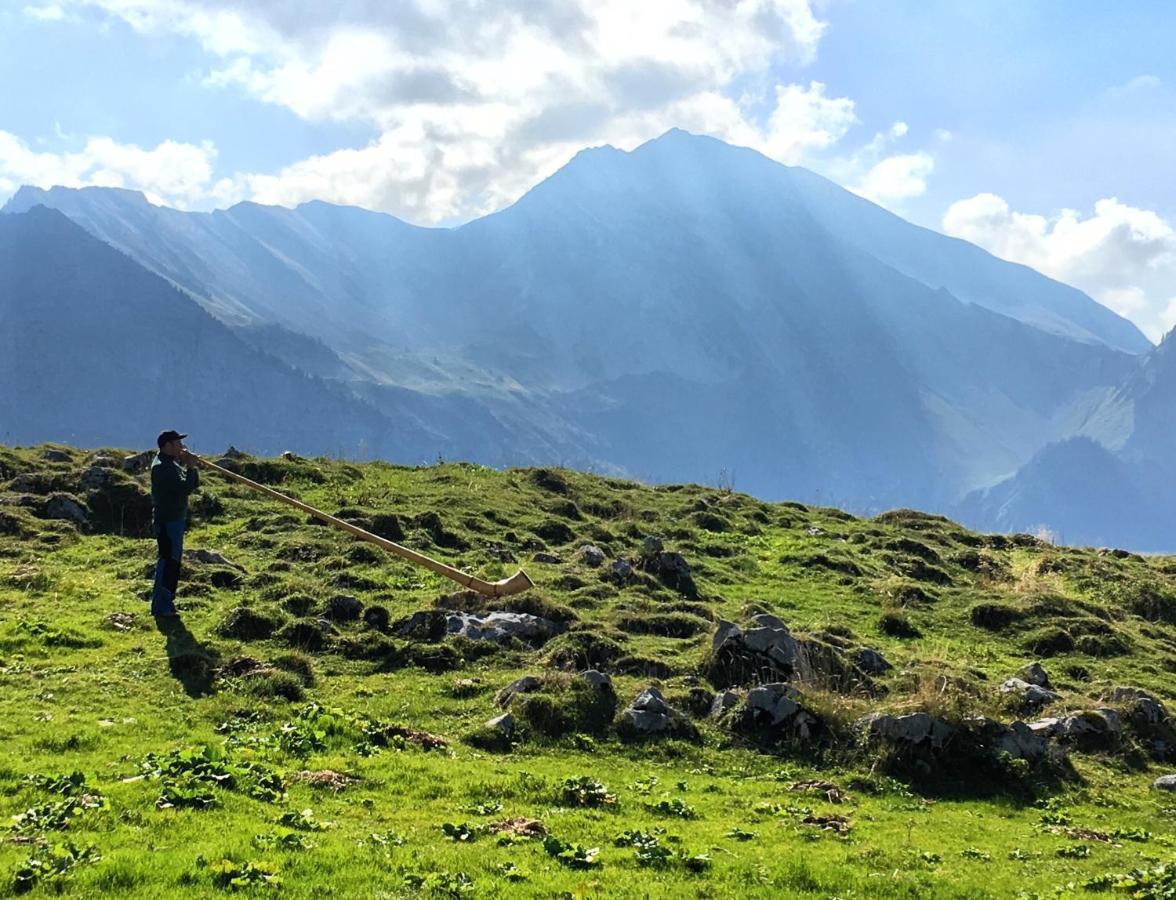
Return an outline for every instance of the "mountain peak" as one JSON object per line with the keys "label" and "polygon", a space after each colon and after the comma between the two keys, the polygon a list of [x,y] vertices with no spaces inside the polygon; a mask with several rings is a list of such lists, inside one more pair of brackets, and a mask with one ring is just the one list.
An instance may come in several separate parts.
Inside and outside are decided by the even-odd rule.
{"label": "mountain peak", "polygon": [[57,186],[46,189],[29,185],[22,185],[0,210],[0,213],[22,213],[38,205],[43,205],[66,208],[76,199],[101,197],[105,201],[127,207],[148,207],[152,205],[141,191],[114,187],[89,186],[80,188]]}

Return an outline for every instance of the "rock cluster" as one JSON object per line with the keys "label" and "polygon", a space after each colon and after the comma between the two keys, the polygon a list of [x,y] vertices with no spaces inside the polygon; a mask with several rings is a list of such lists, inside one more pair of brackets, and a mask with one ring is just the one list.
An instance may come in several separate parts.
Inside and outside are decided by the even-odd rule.
{"label": "rock cluster", "polygon": [[670,706],[666,701],[659,688],[651,685],[640,692],[627,708],[621,712],[617,724],[618,731],[623,737],[634,738],[661,737],[675,737],[697,740],[699,736],[696,728],[684,714]]}

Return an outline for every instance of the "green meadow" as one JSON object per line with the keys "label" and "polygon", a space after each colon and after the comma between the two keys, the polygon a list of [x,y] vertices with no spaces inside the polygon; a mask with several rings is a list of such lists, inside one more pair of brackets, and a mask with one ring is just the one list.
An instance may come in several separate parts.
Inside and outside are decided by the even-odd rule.
{"label": "green meadow", "polygon": [[[981,536],[939,517],[899,510],[869,519],[697,485],[650,486],[563,470],[496,470],[450,462],[422,468],[305,458],[234,459],[240,473],[491,581],[525,568],[535,590],[490,601],[207,471],[185,544],[220,556],[185,560],[177,623],[154,622],[146,600],[155,553],[142,477],[122,471],[123,452],[38,447],[0,450],[0,896],[220,897],[232,892],[285,897],[1176,897],[1176,795],[1151,786],[1176,768],[1176,749],[1134,722],[1132,703],[1112,690],[1137,687],[1171,708],[1176,697],[1176,559],[1056,546],[1030,535]],[[892,667],[850,684],[796,677],[794,684],[821,729],[806,739],[709,713],[717,685],[711,639],[721,619],[743,625],[767,612],[839,661],[870,647]],[[860,738],[863,715],[926,712],[951,724],[982,715],[1006,724],[1099,709],[1118,710],[1123,731],[1096,742],[1052,741],[1047,763],[905,754]],[[530,613],[556,625],[547,640],[480,640],[446,635],[444,611]],[[654,684],[685,723],[675,737],[638,737],[617,726],[624,708]],[[1036,660],[1060,697],[1032,710],[999,687]],[[488,729],[501,688],[524,675],[539,676],[540,690],[512,700],[513,734]],[[673,579],[642,562],[652,535],[687,565],[690,579]],[[577,673],[592,668],[610,675],[616,703],[587,695]],[[46,517],[53,500],[77,504],[86,522]]]}

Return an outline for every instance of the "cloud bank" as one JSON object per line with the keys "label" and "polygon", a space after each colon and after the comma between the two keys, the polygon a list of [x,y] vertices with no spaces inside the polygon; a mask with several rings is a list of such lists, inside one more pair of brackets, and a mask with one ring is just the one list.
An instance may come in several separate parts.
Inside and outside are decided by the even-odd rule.
{"label": "cloud bank", "polygon": [[1155,212],[1129,206],[1112,197],[1098,201],[1091,216],[1069,209],[1051,217],[1014,211],[1004,199],[988,192],[951,204],[943,219],[945,233],[976,243],[1003,259],[1019,262],[1083,290],[1113,310],[1135,322],[1150,338],[1157,341],[1176,324],[1176,228]]}

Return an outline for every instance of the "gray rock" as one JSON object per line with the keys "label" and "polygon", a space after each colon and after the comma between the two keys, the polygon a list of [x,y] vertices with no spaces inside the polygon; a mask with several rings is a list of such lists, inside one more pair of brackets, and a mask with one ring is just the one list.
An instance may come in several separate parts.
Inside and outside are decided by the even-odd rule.
{"label": "gray rock", "polygon": [[786,626],[765,625],[750,628],[742,632],[740,640],[748,649],[765,657],[785,670],[790,672],[797,668],[798,646]]}
{"label": "gray rock", "polygon": [[75,499],[65,494],[53,494],[47,501],[44,508],[44,516],[49,519],[70,521],[79,526],[85,526],[88,522],[88,514],[85,508]]}
{"label": "gray rock", "polygon": [[578,677],[586,681],[599,690],[612,690],[612,684],[611,677],[607,674],[594,669],[588,669],[578,673]]}
{"label": "gray rock", "polygon": [[247,455],[240,451],[231,444],[224,453],[223,458],[230,460],[237,460],[245,458]]}
{"label": "gray rock", "polygon": [[544,641],[558,633],[558,626],[550,620],[529,614],[496,611],[482,614],[462,613],[449,613],[447,617],[447,632],[451,635],[458,635],[474,640],[489,640],[502,641],[514,637],[529,641]]}
{"label": "gray rock", "polygon": [[183,554],[185,559],[191,562],[229,566],[240,569],[242,568],[218,552],[200,548],[190,548],[184,550]]}
{"label": "gray rock", "polygon": [[1025,666],[1022,670],[1022,679],[1030,684],[1052,690],[1053,688],[1048,675],[1046,671],[1038,661]]}
{"label": "gray rock", "polygon": [[113,471],[107,467],[92,465],[83,471],[79,480],[80,486],[85,490],[101,490],[107,487],[114,479]]}
{"label": "gray rock", "polygon": [[301,460],[300,456],[292,451],[288,450],[281,453],[281,458],[287,461],[296,462]]}
{"label": "gray rock", "polygon": [[1171,774],[1158,777],[1153,783],[1153,788],[1157,790],[1176,792],[1176,774]]}
{"label": "gray rock", "polygon": [[712,650],[717,650],[729,640],[736,640],[742,637],[743,631],[739,626],[731,622],[720,619],[715,632],[712,638]]}
{"label": "gray rock", "polygon": [[1016,759],[1022,759],[1031,763],[1036,762],[1045,757],[1048,749],[1047,738],[1035,732],[1025,723],[1021,721],[1014,721],[1002,734],[999,741],[999,749]]}
{"label": "gray rock", "polygon": [[518,694],[530,693],[538,690],[541,685],[541,681],[539,677],[531,675],[526,675],[514,680],[499,691],[494,700],[500,707],[507,708]]}
{"label": "gray rock", "polygon": [[1152,695],[1141,689],[1129,687],[1117,687],[1111,691],[1107,699],[1111,701],[1124,704],[1133,723],[1144,726],[1159,726],[1168,720],[1169,715],[1163,704]]}
{"label": "gray rock", "polygon": [[650,556],[658,554],[662,552],[664,548],[663,542],[660,537],[653,535],[644,535],[642,542],[643,553]]}
{"label": "gray rock", "polygon": [[627,709],[623,710],[618,721],[618,728],[621,733],[630,737],[669,736],[696,738],[697,732],[693,725],[683,715],[668,704],[656,686],[649,686],[637,696]]}
{"label": "gray rock", "polygon": [[108,455],[100,454],[91,458],[89,465],[93,467],[106,468],[116,468],[120,465],[115,458]]}
{"label": "gray rock", "polygon": [[72,460],[70,454],[64,451],[50,448],[46,450],[42,453],[42,459],[48,462],[68,462]]}
{"label": "gray rock", "polygon": [[642,691],[631,704],[630,709],[659,714],[668,715],[671,708],[665,701],[659,689],[652,686]]}
{"label": "gray rock", "polygon": [[560,558],[557,556],[548,552],[541,551],[534,554],[532,558],[535,562],[552,565],[559,564]]}
{"label": "gray rock", "polygon": [[772,614],[762,613],[752,617],[750,621],[753,626],[762,628],[779,629],[790,633],[788,626],[778,617]]}
{"label": "gray rock", "polygon": [[747,694],[746,705],[749,710],[761,712],[766,715],[770,725],[777,725],[794,716],[801,708],[798,700],[800,695],[795,689],[785,683],[771,683],[754,687]]}
{"label": "gray rock", "polygon": [[728,690],[717,693],[711,705],[709,715],[712,718],[721,718],[724,714],[737,705],[740,699],[740,695],[733,691]]}
{"label": "gray rock", "polygon": [[963,726],[965,730],[975,741],[999,753],[1004,753],[1015,759],[1021,759],[1031,763],[1037,762],[1044,758],[1049,750],[1047,736],[1036,731],[1022,721],[1016,721],[1008,725],[986,717],[978,716],[966,720]]}
{"label": "gray rock", "polygon": [[513,715],[508,712],[490,719],[485,723],[485,727],[495,730],[509,737],[515,732],[517,725]]}
{"label": "gray rock", "polygon": [[618,558],[612,562],[609,570],[611,575],[618,581],[626,582],[632,579],[633,575],[633,569],[631,564],[626,558]]}
{"label": "gray rock", "polygon": [[588,544],[580,547],[578,553],[581,560],[587,565],[594,568],[601,566],[605,561],[605,554],[597,545]]}
{"label": "gray rock", "polygon": [[1122,721],[1117,711],[1107,708],[1100,708],[1095,710],[1089,710],[1066,716],[1041,719],[1029,724],[1030,730],[1044,737],[1052,737],[1062,742],[1100,746],[1113,745],[1122,735]]}
{"label": "gray rock", "polygon": [[747,731],[766,729],[776,733],[785,733],[797,738],[806,739],[812,736],[818,719],[801,706],[802,695],[787,683],[770,683],[757,686],[748,691],[742,714],[740,726]]}
{"label": "gray rock", "polygon": [[1000,687],[1001,693],[1016,694],[1026,705],[1040,706],[1061,699],[1061,695],[1049,689],[1025,681],[1018,678],[1012,678],[1004,682]]}
{"label": "gray rock", "polygon": [[855,726],[866,739],[877,739],[899,744],[916,745],[925,744],[933,749],[941,749],[946,741],[954,734],[955,730],[951,725],[942,720],[921,712],[898,716],[886,713],[876,712],[859,719]]}
{"label": "gray rock", "polygon": [[121,465],[124,471],[135,474],[146,471],[150,468],[156,454],[155,451],[148,450],[140,453],[127,456],[122,461]]}
{"label": "gray rock", "polygon": [[881,675],[894,668],[879,651],[869,647],[861,647],[854,653],[854,662],[857,668],[869,675]]}

